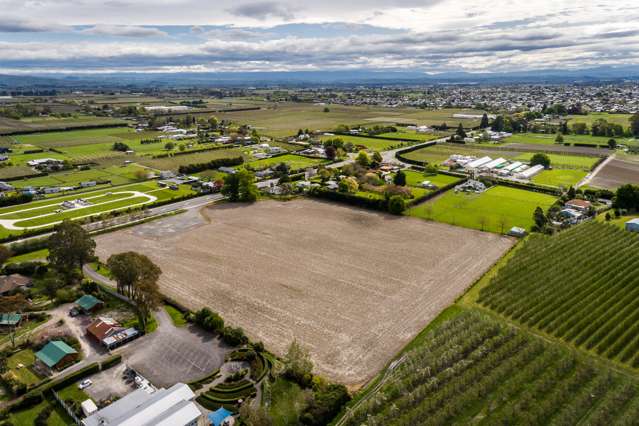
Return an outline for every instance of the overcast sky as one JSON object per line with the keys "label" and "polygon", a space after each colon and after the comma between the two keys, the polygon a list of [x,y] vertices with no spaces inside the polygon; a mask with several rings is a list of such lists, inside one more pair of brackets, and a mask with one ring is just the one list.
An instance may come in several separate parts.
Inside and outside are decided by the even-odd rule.
{"label": "overcast sky", "polygon": [[486,1],[452,0],[347,0],[281,1],[207,0],[0,0],[0,73],[67,72],[83,73],[125,71],[167,72],[188,71],[235,71],[386,69],[428,72],[460,71],[483,72],[546,69],[585,68],[608,65],[639,65],[639,0],[496,0]]}

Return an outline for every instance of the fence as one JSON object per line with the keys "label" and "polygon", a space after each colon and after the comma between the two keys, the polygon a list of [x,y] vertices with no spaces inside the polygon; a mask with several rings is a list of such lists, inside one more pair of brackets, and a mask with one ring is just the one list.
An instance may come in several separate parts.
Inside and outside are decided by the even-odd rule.
{"label": "fence", "polygon": [[51,391],[54,397],[57,401],[72,419],[74,420],[75,424],[81,426],[82,424],[81,420],[77,417],[74,411],[59,395],[55,390],[51,389]]}

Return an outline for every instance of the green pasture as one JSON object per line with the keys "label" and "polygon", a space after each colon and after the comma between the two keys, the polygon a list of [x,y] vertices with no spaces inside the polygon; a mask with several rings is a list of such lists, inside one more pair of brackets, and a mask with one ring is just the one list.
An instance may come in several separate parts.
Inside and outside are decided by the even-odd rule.
{"label": "green pasture", "polygon": [[590,128],[596,120],[603,119],[610,123],[622,125],[624,129],[630,126],[629,120],[632,114],[618,114],[612,113],[594,112],[586,115],[574,115],[568,116],[569,120],[568,124],[571,125],[575,123],[584,123]]}
{"label": "green pasture", "polygon": [[419,133],[412,131],[405,130],[407,131],[401,131],[379,134],[380,137],[390,138],[407,141],[411,141],[424,142],[438,139],[443,137],[442,135],[427,133]]}
{"label": "green pasture", "polygon": [[409,146],[418,142],[413,140],[409,141],[376,139],[374,138],[346,135],[336,135],[334,136],[323,136],[321,140],[336,139],[340,139],[345,143],[349,143],[349,142],[355,146],[363,146],[368,149],[374,151],[384,151],[402,146]]}
{"label": "green pasture", "polygon": [[569,186],[574,186],[582,180],[588,173],[588,172],[582,169],[558,169],[545,170],[532,178],[532,182],[537,184],[568,188]]}
{"label": "green pasture", "polygon": [[242,166],[237,167],[249,167],[255,170],[260,170],[275,166],[281,163],[286,163],[292,171],[300,170],[312,167],[315,167],[326,162],[326,160],[317,158],[312,158],[291,154],[285,154],[280,156],[252,161],[246,163]]}
{"label": "green pasture", "polygon": [[489,232],[504,233],[514,226],[530,229],[533,224],[533,213],[536,207],[541,207],[546,211],[557,199],[550,195],[502,186],[495,186],[480,194],[449,191],[440,196],[412,208],[408,210],[407,214],[416,217]]}

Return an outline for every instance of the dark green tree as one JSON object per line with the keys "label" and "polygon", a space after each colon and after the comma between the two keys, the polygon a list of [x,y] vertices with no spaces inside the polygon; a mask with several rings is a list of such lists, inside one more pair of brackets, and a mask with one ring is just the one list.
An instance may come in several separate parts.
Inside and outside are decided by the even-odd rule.
{"label": "dark green tree", "polygon": [[64,220],[61,224],[57,225],[53,234],[49,237],[48,244],[49,253],[48,258],[49,263],[57,270],[68,278],[73,277],[78,269],[95,258],[95,250],[96,244],[87,231],[82,228],[82,226],[69,220]]}
{"label": "dark green tree", "polygon": [[458,139],[462,140],[466,138],[467,136],[467,135],[461,122],[459,124],[456,131],[456,135]]}
{"label": "dark green tree", "polygon": [[530,161],[531,166],[540,165],[545,166],[543,167],[547,169],[551,166],[551,161],[547,154],[541,153],[537,153],[532,156],[532,157]]}
{"label": "dark green tree", "polygon": [[396,185],[401,186],[405,186],[406,184],[406,174],[401,170],[399,170],[395,175],[393,179],[393,183]]}
{"label": "dark green tree", "polygon": [[485,112],[482,116],[480,124],[480,129],[485,129],[489,127],[489,121],[488,116]]}

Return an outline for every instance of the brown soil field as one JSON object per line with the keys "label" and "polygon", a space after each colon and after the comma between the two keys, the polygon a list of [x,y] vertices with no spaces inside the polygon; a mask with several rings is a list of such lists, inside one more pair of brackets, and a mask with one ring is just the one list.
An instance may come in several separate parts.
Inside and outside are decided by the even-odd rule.
{"label": "brown soil field", "polygon": [[407,217],[398,217],[314,200],[299,200],[287,202],[265,201],[250,205],[224,204],[207,208],[200,212],[207,219],[188,222],[192,212],[97,237],[97,253],[104,260],[112,253],[133,250],[146,254],[162,268],[161,291],[192,309],[208,306],[222,315],[229,324],[243,327],[252,339],[263,341],[270,350],[282,355],[294,337],[309,349],[318,373],[351,386],[361,385],[373,376],[405,345],[440,312],[457,298],[515,243],[511,238]]}
{"label": "brown soil field", "polygon": [[616,159],[612,159],[609,163],[604,166],[591,181],[590,185],[598,188],[613,189],[613,190],[622,185],[628,183],[635,184],[639,184],[639,163],[635,163]]}

